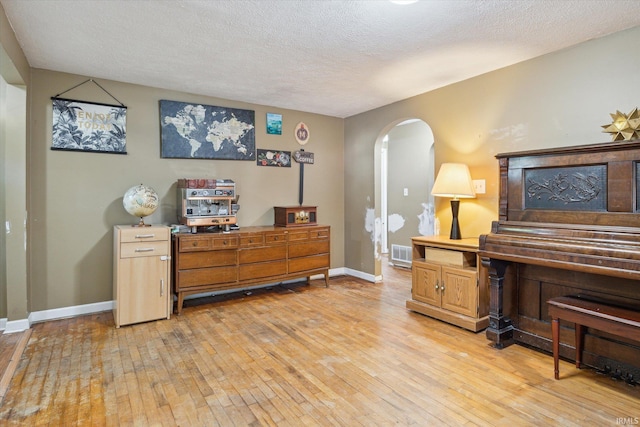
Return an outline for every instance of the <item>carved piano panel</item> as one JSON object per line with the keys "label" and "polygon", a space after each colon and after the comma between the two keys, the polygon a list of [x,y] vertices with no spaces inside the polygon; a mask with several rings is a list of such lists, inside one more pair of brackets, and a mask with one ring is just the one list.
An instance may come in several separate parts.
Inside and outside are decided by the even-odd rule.
{"label": "carved piano panel", "polygon": [[[580,293],[592,295],[635,307],[640,305],[640,141],[630,141],[496,155],[500,166],[500,190],[499,221],[494,222],[491,233],[480,237],[480,254],[484,263],[490,270],[490,320],[486,335],[499,348],[517,342],[551,352],[551,332],[546,301],[552,297]],[[610,335],[602,331],[589,330],[585,342],[584,363],[603,370],[620,371],[622,376],[640,378],[640,343]],[[574,335],[571,324],[563,324],[561,335],[561,355],[573,360]]]}

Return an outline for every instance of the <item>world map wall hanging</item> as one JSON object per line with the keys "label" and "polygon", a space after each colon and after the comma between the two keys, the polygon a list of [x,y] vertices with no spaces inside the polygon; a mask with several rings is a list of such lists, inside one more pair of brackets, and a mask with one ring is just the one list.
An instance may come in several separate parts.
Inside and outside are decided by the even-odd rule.
{"label": "world map wall hanging", "polygon": [[255,111],[165,100],[160,100],[161,142],[161,158],[168,158],[251,160],[256,160],[255,135]]}

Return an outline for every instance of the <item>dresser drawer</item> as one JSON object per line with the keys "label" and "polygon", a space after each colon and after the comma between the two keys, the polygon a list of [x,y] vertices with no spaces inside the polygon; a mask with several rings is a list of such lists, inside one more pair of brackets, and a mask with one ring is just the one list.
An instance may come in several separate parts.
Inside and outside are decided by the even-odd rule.
{"label": "dresser drawer", "polygon": [[265,243],[265,235],[262,233],[243,235],[240,238],[240,247],[263,246]]}
{"label": "dresser drawer", "polygon": [[329,253],[329,240],[320,240],[318,241],[306,242],[302,243],[290,244],[289,247],[288,254],[289,258],[294,258],[320,254]]}
{"label": "dresser drawer", "polygon": [[205,251],[211,249],[211,241],[209,237],[205,236],[190,236],[186,237],[180,237],[179,242],[179,246],[178,250],[181,252],[200,251]]}
{"label": "dresser drawer", "polygon": [[169,227],[132,227],[128,228],[124,227],[120,227],[120,240],[122,243],[129,242],[156,241],[164,241],[169,240]]}
{"label": "dresser drawer", "polygon": [[177,269],[180,270],[211,267],[226,266],[235,266],[237,262],[237,253],[236,249],[232,249],[228,250],[218,250],[212,251],[192,252],[180,254],[177,261]]}
{"label": "dresser drawer", "polygon": [[305,230],[293,230],[289,231],[288,236],[288,241],[291,242],[291,241],[308,240],[309,238],[309,232],[306,228]]}
{"label": "dresser drawer", "polygon": [[283,244],[287,242],[287,233],[285,232],[277,232],[271,233],[267,232],[266,234],[265,232],[265,243],[268,245],[283,243]]}
{"label": "dresser drawer", "polygon": [[169,246],[167,241],[151,241],[147,242],[120,243],[120,257],[123,258],[169,255]]}
{"label": "dresser drawer", "polygon": [[285,259],[287,254],[286,246],[282,245],[276,246],[255,248],[239,249],[239,264],[245,264]]}
{"label": "dresser drawer", "polygon": [[237,281],[237,274],[238,270],[236,266],[231,266],[227,267],[223,267],[203,268],[178,271],[177,274],[177,281],[175,284],[177,290],[184,290],[185,288],[205,286],[207,285],[224,284],[233,283]]}
{"label": "dresser drawer", "polygon": [[233,236],[226,235],[222,236],[216,236],[211,238],[211,249],[218,249],[237,248],[239,240],[237,236]]}
{"label": "dresser drawer", "polygon": [[309,235],[310,239],[325,239],[329,238],[330,234],[329,228],[319,228],[317,229],[313,229],[309,231]]}
{"label": "dresser drawer", "polygon": [[320,269],[328,269],[330,261],[329,258],[329,254],[325,254],[323,255],[319,255],[300,258],[290,259],[288,265],[288,273],[293,273],[311,270]]}
{"label": "dresser drawer", "polygon": [[275,261],[242,265],[239,268],[239,280],[241,281],[265,278],[270,277],[284,275],[287,271],[287,264],[285,260],[278,260],[280,261]]}

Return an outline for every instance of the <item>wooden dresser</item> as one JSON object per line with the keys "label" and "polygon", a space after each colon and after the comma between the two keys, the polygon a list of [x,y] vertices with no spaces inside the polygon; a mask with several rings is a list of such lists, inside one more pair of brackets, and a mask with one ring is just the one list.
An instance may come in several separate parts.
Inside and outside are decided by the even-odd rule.
{"label": "wooden dresser", "polygon": [[309,280],[312,275],[323,274],[328,287],[330,260],[330,226],[313,225],[290,228],[269,226],[249,227],[227,233],[178,233],[173,235],[173,288],[177,298],[177,314],[181,313],[185,296],[194,294],[241,288],[305,277]]}
{"label": "wooden dresser", "polygon": [[[608,301],[620,306],[640,306],[640,140],[636,140],[503,154],[496,155],[500,168],[499,221],[493,222],[491,234],[480,236],[480,255],[490,271],[490,320],[486,335],[498,349],[516,342],[550,352],[553,346],[548,301],[553,298],[579,294],[586,297]],[[627,380],[640,378],[640,344],[627,337],[589,328],[584,341],[583,363]],[[573,323],[562,321],[560,331],[560,355],[568,359],[575,359],[575,337]]]}
{"label": "wooden dresser", "polygon": [[478,260],[478,238],[468,238],[457,240],[452,240],[444,236],[423,236],[412,238],[412,299],[406,302],[406,308],[442,320],[475,332],[485,329],[488,324],[488,273]]}

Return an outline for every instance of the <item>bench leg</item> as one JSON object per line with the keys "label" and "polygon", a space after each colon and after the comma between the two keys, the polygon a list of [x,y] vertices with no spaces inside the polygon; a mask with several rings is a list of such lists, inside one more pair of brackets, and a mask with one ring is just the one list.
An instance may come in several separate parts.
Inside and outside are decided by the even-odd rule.
{"label": "bench leg", "polygon": [[556,380],[559,379],[559,322],[559,318],[552,318],[552,344],[554,364],[554,377]]}
{"label": "bench leg", "polygon": [[576,366],[579,370],[581,367],[581,358],[583,350],[584,332],[584,325],[575,324],[575,335],[576,357]]}

